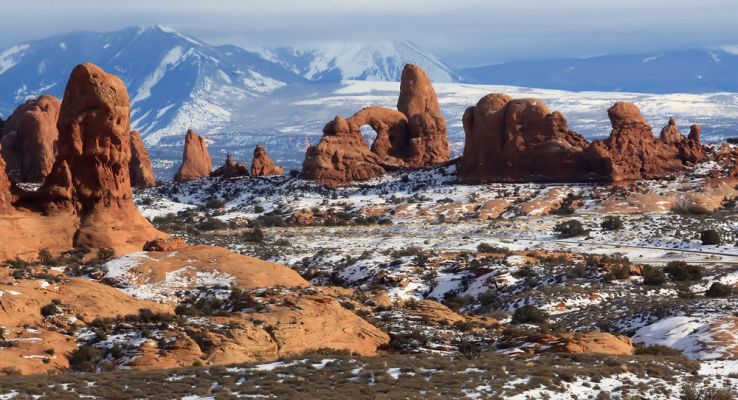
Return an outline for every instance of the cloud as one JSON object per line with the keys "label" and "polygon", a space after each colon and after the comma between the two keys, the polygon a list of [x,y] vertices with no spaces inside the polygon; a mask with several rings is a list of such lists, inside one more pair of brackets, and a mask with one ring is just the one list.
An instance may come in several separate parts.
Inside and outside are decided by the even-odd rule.
{"label": "cloud", "polygon": [[529,0],[522,2],[479,0],[455,1],[421,0],[377,0],[370,2],[327,0],[299,1],[294,0],[244,1],[223,0],[195,1],[130,0],[125,2],[105,2],[85,0],[41,1],[5,4],[1,47],[72,30],[112,30],[132,25],[165,24],[214,44],[230,43],[245,46],[292,44],[307,44],[329,40],[352,40],[409,39],[458,65],[481,64],[516,59],[590,55],[723,45],[733,43],[738,35],[738,3],[734,0],[703,0],[699,2],[679,0],[623,0],[616,2],[589,0]]}

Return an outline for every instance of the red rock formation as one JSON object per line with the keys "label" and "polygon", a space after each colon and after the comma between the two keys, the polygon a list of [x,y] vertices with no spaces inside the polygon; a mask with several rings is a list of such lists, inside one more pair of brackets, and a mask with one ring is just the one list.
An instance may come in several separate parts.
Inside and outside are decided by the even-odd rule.
{"label": "red rock formation", "polygon": [[187,247],[187,243],[183,239],[172,237],[167,239],[159,238],[152,240],[146,242],[143,247],[143,251],[163,252],[181,249]]}
{"label": "red rock formation", "polygon": [[543,102],[534,99],[512,100],[508,95],[492,94],[481,99],[476,106],[467,109],[463,118],[465,133],[465,151],[459,166],[459,174],[462,180],[471,183],[498,181],[506,182],[599,181],[615,181],[661,177],[683,168],[686,162],[695,162],[705,158],[697,133],[686,139],[682,138],[674,122],[664,129],[663,136],[665,140],[655,138],[636,106],[632,103],[618,102],[608,110],[613,129],[609,139],[595,141],[590,144],[582,137],[569,129],[563,115],[557,112],[550,113]]}
{"label": "red rock formation", "polygon": [[594,141],[588,149],[588,155],[591,167],[599,174],[603,175],[606,181],[616,181],[659,178],[683,169],[686,162],[695,162],[704,159],[704,155],[701,144],[697,140],[683,139],[679,134],[679,142],[673,142],[676,138],[672,129],[666,128],[672,132],[666,134],[668,142],[653,136],[651,126],[647,124],[636,105],[626,102],[617,102],[607,111],[613,129],[608,139]]}
{"label": "red rock formation", "polygon": [[43,95],[36,99],[30,99],[16,109],[2,128],[2,135],[3,155],[6,160],[8,172],[17,180],[23,182],[41,182],[50,172],[56,157],[56,149],[58,137],[57,123],[61,103],[55,96]]}
{"label": "red rock formation", "polygon": [[572,176],[586,178],[588,175],[587,164],[583,154],[587,144],[585,139],[569,129],[566,120],[559,112],[550,113],[543,101],[532,99],[513,100],[508,96],[501,94],[491,94],[482,98],[477,105],[466,110],[463,117],[463,124],[465,132],[465,151],[459,167],[459,173],[465,181],[474,183],[490,181],[563,181],[570,180]]}
{"label": "red rock formation", "polygon": [[352,131],[344,118],[336,116],[334,120],[326,125],[323,130],[323,136],[319,144],[308,148],[303,166],[303,176],[307,179],[311,179],[328,186],[333,187],[349,182],[369,179],[383,175],[385,171],[380,164],[381,160],[376,154],[370,151],[360,132]]}
{"label": "red rock formation", "polygon": [[211,173],[210,176],[228,178],[240,176],[248,176],[249,174],[247,165],[242,163],[234,162],[230,154],[228,154],[226,159],[224,165],[220,167]]}
{"label": "red rock formation", "polygon": [[277,167],[274,162],[269,156],[265,148],[259,143],[254,150],[251,171],[251,176],[266,176],[281,175],[283,171],[282,167]]}
{"label": "red rock formation", "polygon": [[[338,134],[335,128],[335,121],[325,126],[323,139],[330,138],[309,149],[303,167],[304,176],[332,186],[348,183],[352,180],[368,179],[383,174],[385,169],[408,168],[418,168],[442,163],[450,160],[450,151],[446,134],[447,126],[440,112],[436,95],[430,81],[423,70],[415,65],[409,64],[403,69],[400,93],[396,110],[374,106],[364,108],[347,120],[341,119],[345,124],[345,132]],[[363,125],[369,125],[377,134],[370,151],[366,147],[361,130]],[[355,166],[347,163],[358,161],[362,164],[358,172],[351,171]],[[328,168],[332,171],[319,171],[314,168]],[[326,181],[314,177],[326,177]],[[362,148],[350,149],[354,145]],[[341,146],[340,150],[330,146]],[[330,158],[335,154],[337,158]]]}
{"label": "red rock formation", "polygon": [[676,125],[676,121],[673,117],[669,117],[668,125],[663,128],[660,133],[660,139],[667,143],[678,143],[684,140],[678,129]]}
{"label": "red rock formation", "polygon": [[166,237],[159,232],[139,213],[132,200],[129,167],[131,155],[128,93],[123,83],[118,77],[108,74],[94,64],[82,64],[74,68],[68,82],[61,107],[58,125],[59,132],[58,155],[52,171],[40,189],[32,195],[31,199],[48,211],[63,211],[75,213],[80,219],[78,228],[74,236],[74,245],[95,248],[113,248],[121,252],[140,250],[145,242],[154,237]]}
{"label": "red rock formation", "polygon": [[129,169],[131,184],[134,187],[152,187],[156,185],[156,179],[153,171],[153,167],[146,147],[141,138],[140,133],[136,131],[131,131],[130,136],[131,160],[129,165]]}
{"label": "red rock formation", "polygon": [[174,182],[183,182],[198,179],[204,177],[209,176],[212,171],[212,161],[207,148],[204,138],[200,136],[191,128],[187,132],[185,139],[182,164],[175,175]]}
{"label": "red rock formation", "polygon": [[6,171],[5,166],[6,168],[5,162],[1,154],[0,156],[0,214],[6,214],[12,212],[13,210],[12,202],[11,185],[10,181],[5,171]]}

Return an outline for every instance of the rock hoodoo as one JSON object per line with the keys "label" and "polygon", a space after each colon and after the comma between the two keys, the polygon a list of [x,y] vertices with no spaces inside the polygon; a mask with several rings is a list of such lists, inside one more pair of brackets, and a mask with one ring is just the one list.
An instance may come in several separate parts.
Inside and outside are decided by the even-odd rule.
{"label": "rock hoodoo", "polygon": [[682,137],[672,119],[659,138],[653,137],[652,128],[645,121],[637,107],[633,103],[618,102],[607,111],[613,128],[609,138],[588,143],[584,138],[568,128],[567,121],[560,112],[550,112],[542,101],[534,99],[524,99],[514,100],[504,94],[491,94],[484,97],[473,107],[468,108],[464,114],[465,148],[459,167],[459,174],[462,180],[470,183],[491,182],[535,182],[616,181],[660,177],[683,168],[685,164],[702,160],[704,156],[698,133],[691,134],[686,140]]}
{"label": "rock hoodoo", "polygon": [[[408,168],[416,168],[443,163],[450,159],[450,151],[446,134],[447,128],[445,120],[440,113],[436,94],[429,79],[421,67],[409,63],[403,70],[399,97],[396,110],[374,106],[364,108],[346,120],[338,116],[324,127],[323,136],[319,144],[308,149],[303,166],[303,175],[308,178],[330,186],[336,186],[358,180],[365,180],[384,174],[387,169]],[[363,125],[369,125],[377,134],[370,150],[364,140],[361,130]]]}
{"label": "rock hoodoo", "polygon": [[186,134],[183,153],[183,160],[174,178],[174,182],[184,182],[209,176],[212,171],[212,161],[207,148],[204,138],[200,136],[193,130],[189,129]]}
{"label": "rock hoodoo", "polygon": [[283,171],[282,167],[277,167],[274,162],[268,154],[265,148],[259,143],[254,150],[251,168],[251,176],[266,176],[281,175]]}
{"label": "rock hoodoo", "polygon": [[666,127],[661,138],[654,138],[650,124],[648,125],[635,104],[626,102],[617,102],[607,111],[613,128],[608,139],[593,141],[587,151],[590,166],[607,181],[616,181],[659,178],[684,168],[686,163],[700,161],[705,158],[701,143],[697,140],[682,137],[679,133],[675,122]]}
{"label": "rock hoodoo", "polygon": [[243,163],[235,162],[229,153],[225,161],[224,165],[220,167],[211,173],[210,176],[228,178],[240,176],[248,176],[249,174],[247,165]]}
{"label": "rock hoodoo", "polygon": [[136,131],[131,131],[130,136],[131,160],[129,166],[131,185],[134,187],[152,187],[156,185],[156,181],[151,160],[147,150],[141,138],[140,133]]}
{"label": "rock hoodoo", "polygon": [[2,154],[6,161],[6,167],[9,174],[16,180],[22,182],[41,182],[50,172],[56,157],[56,150],[59,133],[57,129],[57,122],[59,115],[61,103],[55,96],[43,95],[35,99],[30,99],[18,107],[0,130],[0,136],[3,148]]}
{"label": "rock hoodoo", "polygon": [[59,135],[58,154],[52,170],[38,191],[24,195],[23,202],[31,208],[44,210],[48,213],[70,213],[80,219],[72,240],[74,246],[85,246],[93,248],[112,248],[119,252],[139,251],[147,240],[166,235],[156,230],[139,212],[133,203],[129,172],[129,164],[131,157],[128,93],[122,81],[92,64],[82,64],[74,68],[70,76],[61,107],[58,125]]}

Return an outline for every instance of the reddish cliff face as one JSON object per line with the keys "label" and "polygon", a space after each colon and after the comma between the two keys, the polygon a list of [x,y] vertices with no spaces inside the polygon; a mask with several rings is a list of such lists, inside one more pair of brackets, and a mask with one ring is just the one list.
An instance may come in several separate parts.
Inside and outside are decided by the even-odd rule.
{"label": "reddish cliff face", "polygon": [[[315,179],[320,183],[333,186],[349,183],[355,180],[363,180],[382,175],[386,169],[403,168],[418,168],[442,163],[450,160],[450,151],[447,138],[447,125],[440,112],[436,95],[429,79],[423,70],[415,65],[409,64],[403,69],[400,93],[396,110],[380,107],[366,107],[347,119],[341,118],[340,133],[337,129],[336,120],[326,125],[321,143],[308,149],[303,167],[303,175],[310,179]],[[361,128],[367,124],[378,134],[370,150],[363,139]],[[362,148],[351,148],[358,145]]]}
{"label": "reddish cliff face", "polygon": [[198,135],[193,129],[187,131],[185,139],[182,162],[174,178],[174,182],[184,182],[209,176],[212,171],[212,161],[207,148],[204,138]]}
{"label": "reddish cliff face", "polygon": [[268,154],[265,148],[259,143],[254,150],[251,168],[251,176],[268,176],[281,175],[283,171],[282,167],[277,167],[274,162]]}
{"label": "reddish cliff face", "polygon": [[5,171],[5,161],[0,154],[0,214],[5,214],[9,213],[13,211],[11,189],[11,184],[9,179]]}
{"label": "reddish cliff face", "polygon": [[569,129],[563,115],[557,112],[550,113],[547,107],[539,100],[532,99],[512,100],[508,95],[492,94],[481,99],[476,106],[467,109],[463,118],[465,133],[465,151],[459,166],[459,174],[462,180],[472,183],[497,181],[501,182],[616,181],[660,177],[683,168],[687,162],[695,162],[705,159],[698,133],[691,134],[686,140],[680,135],[674,120],[665,128],[660,139],[654,138],[651,128],[645,121],[637,107],[633,103],[618,102],[608,110],[613,129],[609,139],[595,141],[590,144],[582,137]]}
{"label": "reddish cliff face", "polygon": [[6,167],[8,171],[17,181],[26,182],[41,182],[50,173],[56,157],[56,150],[59,133],[57,127],[61,103],[55,96],[43,95],[36,99],[30,99],[18,107],[0,130],[0,136],[3,148],[2,153],[6,161]]}
{"label": "reddish cliff face", "polygon": [[131,185],[134,187],[150,187],[155,186],[156,181],[151,160],[145,145],[141,138],[140,133],[136,131],[132,131],[130,135],[131,160],[129,166]]}

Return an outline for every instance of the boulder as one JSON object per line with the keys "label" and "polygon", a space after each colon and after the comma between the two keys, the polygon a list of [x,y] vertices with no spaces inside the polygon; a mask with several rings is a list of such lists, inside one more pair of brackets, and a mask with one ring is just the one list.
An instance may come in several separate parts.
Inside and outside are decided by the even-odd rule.
{"label": "boulder", "polygon": [[185,137],[182,163],[179,168],[174,177],[174,182],[184,182],[198,179],[209,176],[212,171],[212,162],[204,138],[200,136],[193,130],[189,129]]}
{"label": "boulder", "polygon": [[[408,63],[403,70],[399,97],[396,110],[375,106],[363,108],[347,120],[341,117],[339,123],[337,119],[327,124],[320,144],[309,148],[303,166],[303,176],[330,186],[335,186],[353,181],[369,179],[383,174],[388,170],[403,168],[419,168],[444,163],[450,160],[450,150],[447,137],[447,124],[440,112],[436,95],[429,79],[421,67]],[[368,124],[377,134],[370,150],[364,140],[361,127]]]}
{"label": "boulder", "polygon": [[242,163],[235,162],[232,158],[230,154],[228,154],[225,161],[224,165],[218,168],[214,171],[210,173],[210,176],[215,177],[219,177],[228,178],[242,176],[248,176],[249,174],[247,165]]}
{"label": "boulder", "polygon": [[129,169],[131,184],[134,187],[152,187],[156,185],[156,179],[153,170],[152,163],[145,145],[141,137],[140,133],[136,131],[131,131],[130,136],[131,160],[129,164]]}
{"label": "boulder", "polygon": [[251,176],[266,176],[281,175],[283,171],[282,167],[277,167],[274,162],[269,156],[265,148],[259,143],[254,150],[253,158],[251,168]]}
{"label": "boulder", "polygon": [[170,238],[159,238],[152,240],[146,242],[143,247],[143,251],[149,251],[160,252],[176,250],[181,249],[187,247],[187,243],[183,239],[179,238],[172,237]]}
{"label": "boulder", "polygon": [[56,157],[56,150],[59,133],[57,127],[61,103],[56,97],[49,95],[43,95],[35,99],[30,99],[16,109],[2,128],[1,138],[3,147],[2,154],[6,161],[6,167],[9,174],[19,182],[42,182],[46,176],[50,173]]}

